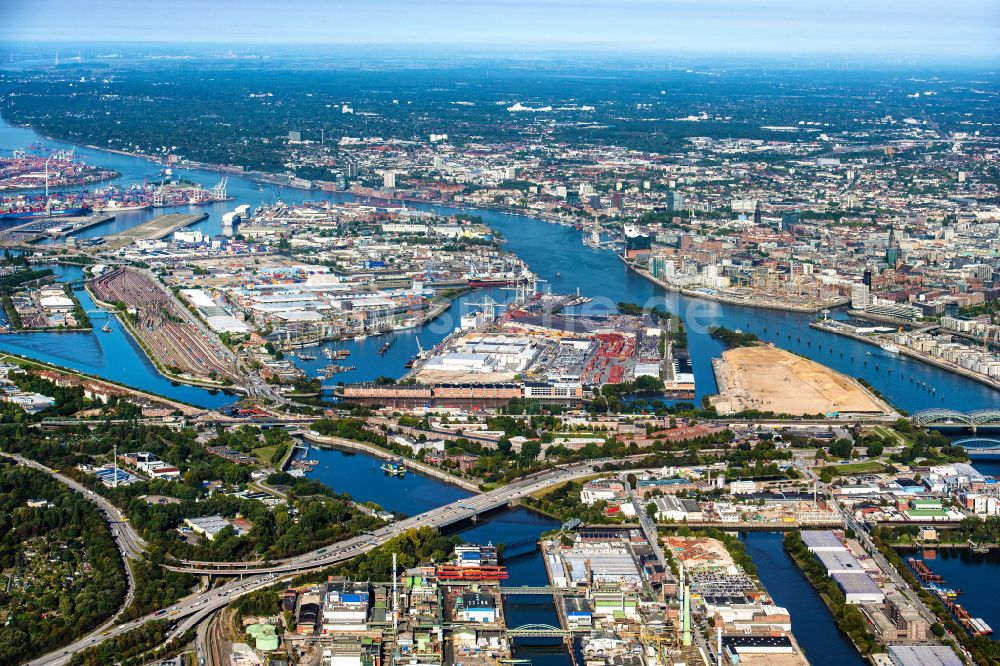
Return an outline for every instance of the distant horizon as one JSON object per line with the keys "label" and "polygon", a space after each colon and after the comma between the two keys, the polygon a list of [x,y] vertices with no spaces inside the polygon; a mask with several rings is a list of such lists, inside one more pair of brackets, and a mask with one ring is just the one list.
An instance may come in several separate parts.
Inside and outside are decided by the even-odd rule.
{"label": "distant horizon", "polygon": [[374,48],[603,53],[666,55],[681,57],[719,56],[808,58],[835,57],[863,60],[1000,61],[1000,3],[989,0],[957,0],[947,5],[927,0],[866,2],[859,0],[824,3],[803,3],[792,0],[673,0],[669,2],[623,0],[613,3],[591,0],[479,0],[470,4],[454,0],[347,2],[339,0],[290,0],[281,4],[263,0],[183,0],[149,5],[121,0],[5,0],[0,23],[8,43],[133,45],[259,49],[280,47]]}
{"label": "distant horizon", "polygon": [[898,69],[916,72],[949,69],[1000,73],[1000,53],[992,56],[946,55],[917,55],[774,52],[749,54],[723,51],[687,51],[647,50],[639,48],[529,47],[514,48],[493,44],[448,44],[446,48],[436,44],[414,43],[380,43],[308,44],[278,43],[258,44],[214,42],[182,42],[162,41],[130,42],[64,40],[6,41],[0,38],[0,68],[21,62],[52,61],[57,54],[60,64],[69,66],[80,55],[84,64],[136,61],[149,54],[149,61],[177,63],[232,59],[237,62],[257,63],[333,59],[329,64],[361,58],[372,58],[371,63],[384,65],[404,57],[419,58],[419,61],[399,64],[419,67],[436,63],[461,65],[462,61],[517,65],[530,63],[564,65],[567,59],[578,57],[580,68],[591,69],[599,58],[607,68],[618,66],[676,70],[726,67],[828,71],[856,71]]}

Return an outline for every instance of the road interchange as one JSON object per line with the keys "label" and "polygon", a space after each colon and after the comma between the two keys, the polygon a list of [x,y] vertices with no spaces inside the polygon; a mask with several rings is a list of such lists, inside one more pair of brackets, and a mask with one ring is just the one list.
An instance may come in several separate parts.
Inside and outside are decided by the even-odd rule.
{"label": "road interchange", "polygon": [[[73,654],[135,629],[151,621],[166,619],[174,623],[167,640],[181,635],[239,597],[296,575],[329,567],[370,551],[408,530],[426,527],[440,528],[475,518],[481,514],[509,505],[518,499],[558,483],[562,483],[593,474],[595,466],[610,461],[601,459],[545,470],[485,493],[464,499],[382,527],[362,535],[293,557],[270,563],[250,563],[245,567],[219,567],[218,563],[198,563],[171,565],[170,569],[203,575],[242,576],[215,587],[195,593],[166,608],[109,629],[107,625],[63,648],[30,661],[29,666],[61,666],[70,662]],[[108,502],[115,514],[120,517],[121,513]],[[54,471],[34,463],[55,476]],[[128,532],[135,533],[125,522]],[[77,484],[84,492],[90,492]]]}

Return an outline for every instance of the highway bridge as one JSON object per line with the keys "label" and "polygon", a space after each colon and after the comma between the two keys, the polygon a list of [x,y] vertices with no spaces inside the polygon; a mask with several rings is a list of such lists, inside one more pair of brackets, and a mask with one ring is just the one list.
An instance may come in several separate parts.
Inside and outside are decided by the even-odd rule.
{"label": "highway bridge", "polygon": [[590,461],[580,464],[541,472],[488,492],[468,498],[462,499],[354,538],[300,556],[272,562],[207,562],[181,561],[166,566],[169,570],[197,575],[230,576],[257,574],[282,574],[323,567],[338,563],[372,549],[392,537],[414,528],[428,526],[438,529],[465,522],[476,521],[480,515],[511,506],[519,499],[552,484],[591,474],[595,465],[602,461]]}
{"label": "highway bridge", "polygon": [[[369,551],[410,529],[426,526],[440,527],[473,518],[481,514],[510,504],[520,498],[553,484],[572,480],[593,473],[593,467],[609,460],[594,460],[589,462],[543,471],[484,494],[458,501],[335,544],[277,562],[244,563],[242,568],[232,562],[220,563],[180,563],[168,567],[174,570],[202,574],[243,577],[184,598],[171,606],[140,618],[89,635],[60,650],[48,654],[29,662],[30,666],[62,666],[70,661],[73,654],[130,631],[148,622],[164,619],[174,624],[167,640],[182,634],[237,598],[304,572],[319,570]],[[525,631],[535,631],[524,635],[566,636],[562,629],[547,626],[543,628],[519,628]],[[537,634],[538,630],[562,632],[555,634]]]}

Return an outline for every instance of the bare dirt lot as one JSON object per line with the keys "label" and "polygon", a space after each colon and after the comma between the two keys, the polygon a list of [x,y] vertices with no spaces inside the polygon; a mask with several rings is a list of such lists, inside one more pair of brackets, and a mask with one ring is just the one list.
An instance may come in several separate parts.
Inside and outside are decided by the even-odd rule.
{"label": "bare dirt lot", "polygon": [[822,365],[777,348],[762,345],[732,349],[724,352],[722,359],[713,362],[719,387],[719,395],[711,400],[721,414],[732,413],[750,409],[794,415],[845,413],[890,414],[892,410],[855,380]]}

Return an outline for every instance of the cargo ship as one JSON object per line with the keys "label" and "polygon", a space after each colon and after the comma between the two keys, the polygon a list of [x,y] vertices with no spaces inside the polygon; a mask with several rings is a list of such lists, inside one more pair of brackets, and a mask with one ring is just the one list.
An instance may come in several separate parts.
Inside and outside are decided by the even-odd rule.
{"label": "cargo ship", "polygon": [[114,200],[110,200],[106,204],[93,207],[96,212],[116,212],[137,211],[152,208],[152,203],[142,203],[124,202],[120,203]]}

